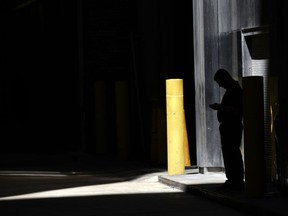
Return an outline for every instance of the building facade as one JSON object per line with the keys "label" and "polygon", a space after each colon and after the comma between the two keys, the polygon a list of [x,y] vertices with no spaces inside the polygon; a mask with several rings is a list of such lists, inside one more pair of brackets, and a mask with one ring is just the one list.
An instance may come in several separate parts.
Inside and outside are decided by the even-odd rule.
{"label": "building facade", "polygon": [[[285,7],[286,3],[279,2],[272,7],[270,1],[257,0],[249,1],[242,1],[234,0],[230,1],[222,0],[215,1],[207,0],[202,1],[198,0],[193,0],[193,9],[194,49],[195,101],[199,102],[195,104],[197,160],[199,166],[204,168],[215,167],[223,167],[217,118],[215,112],[210,109],[208,105],[215,102],[219,102],[224,93],[213,80],[213,75],[220,68],[226,68],[237,81],[241,84],[243,77],[252,76],[262,76],[264,81],[263,85],[264,99],[264,113],[265,155],[265,167],[267,180],[280,182],[282,186],[286,187],[287,171],[287,151],[281,151],[287,149],[286,134],[282,132],[286,126],[286,111],[282,108],[286,107],[286,97],[284,83],[287,79],[284,72],[287,67],[282,60],[284,55],[280,57],[276,50],[283,50],[277,38],[281,38],[285,33],[285,23],[279,9],[281,7]],[[275,29],[277,25],[275,19],[280,16],[277,21],[281,20],[282,27],[277,29],[277,34]],[[280,61],[281,70],[279,70],[279,66],[274,63]],[[278,128],[278,117],[281,123]],[[278,111],[278,105],[280,108],[280,114]],[[244,136],[245,134],[245,124],[244,126]]]}

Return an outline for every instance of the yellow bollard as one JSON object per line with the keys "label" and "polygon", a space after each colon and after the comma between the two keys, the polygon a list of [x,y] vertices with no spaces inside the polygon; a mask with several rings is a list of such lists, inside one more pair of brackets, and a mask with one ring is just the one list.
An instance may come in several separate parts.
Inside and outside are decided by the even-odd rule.
{"label": "yellow bollard", "polygon": [[245,172],[245,196],[251,197],[264,196],[266,192],[266,175],[265,152],[265,145],[264,122],[264,108],[263,77],[255,76],[249,77],[243,77],[243,111],[244,133],[244,150]]}
{"label": "yellow bollard", "polygon": [[185,113],[184,116],[184,122],[183,120],[184,128],[184,132],[183,130],[184,136],[184,163],[185,167],[187,167],[191,166],[190,156],[189,149],[189,144],[187,130],[185,117]]}
{"label": "yellow bollard", "polygon": [[95,109],[94,113],[95,117],[95,131],[96,135],[95,138],[96,144],[95,148],[96,154],[102,155],[106,154],[108,149],[109,149],[108,142],[108,132],[107,128],[108,128],[106,117],[107,117],[107,92],[106,88],[107,88],[105,81],[96,81],[94,84],[94,91]]}
{"label": "yellow bollard", "polygon": [[166,100],[167,122],[167,148],[168,158],[167,156],[168,164],[168,174],[170,175],[185,174],[184,145],[184,117],[183,94],[183,79],[167,79],[166,82]]}
{"label": "yellow bollard", "polygon": [[117,139],[117,151],[118,159],[123,160],[127,160],[129,156],[129,94],[128,83],[125,81],[116,81],[115,84],[115,93],[116,121],[116,127],[117,131],[116,135]]}

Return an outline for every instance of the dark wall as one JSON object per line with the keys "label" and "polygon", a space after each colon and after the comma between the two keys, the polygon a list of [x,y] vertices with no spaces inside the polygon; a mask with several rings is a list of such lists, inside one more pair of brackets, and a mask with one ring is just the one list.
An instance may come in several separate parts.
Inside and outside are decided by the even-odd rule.
{"label": "dark wall", "polygon": [[287,193],[288,191],[288,186],[287,182],[288,176],[288,139],[287,132],[288,124],[287,126],[288,118],[288,93],[287,85],[288,81],[287,71],[288,73],[287,59],[288,55],[287,50],[288,46],[286,38],[287,38],[288,27],[287,18],[287,12],[288,6],[287,1],[282,0],[275,3],[277,4],[271,3],[270,7],[271,13],[270,19],[271,37],[271,75],[278,77],[278,81],[279,101],[279,116],[275,119],[276,123],[277,131],[278,151],[279,155],[278,159],[279,167],[279,179],[281,183],[281,189]]}
{"label": "dark wall", "polygon": [[131,135],[130,139],[126,139],[127,145],[129,145],[130,141],[135,139],[132,132],[135,128],[136,122],[134,122],[135,116],[135,96],[132,83],[134,79],[132,71],[132,38],[134,17],[133,12],[135,8],[132,1],[128,0],[119,1],[115,0],[110,0],[106,1],[82,1],[82,5],[83,51],[83,89],[85,120],[85,147],[84,149],[87,153],[103,157],[117,158],[118,145],[117,134],[118,128],[117,116],[121,115],[117,112],[116,103],[117,99],[116,86],[118,81],[125,82],[128,89],[128,101],[125,105],[129,109],[130,119],[126,119],[129,123],[127,130]]}
{"label": "dark wall", "polygon": [[[159,108],[165,113],[165,78],[184,78],[186,94],[185,99],[187,122],[191,143],[193,147],[194,129],[194,92],[192,46],[192,26],[191,1],[178,2],[174,1],[123,1],[111,0],[102,2],[88,1],[83,2],[84,51],[85,76],[86,130],[87,137],[86,144],[86,150],[96,153],[103,151],[113,157],[117,156],[117,145],[119,141],[116,136],[118,130],[116,121],[118,113],[115,109],[115,102],[117,98],[115,94],[115,82],[124,81],[128,83],[129,111],[129,151],[130,157],[146,161],[150,160],[151,153],[153,120],[152,113]],[[162,146],[166,146],[166,125],[162,125],[161,131],[156,136],[161,137]],[[95,121],[102,113],[107,121],[99,120],[104,122],[101,128]],[[103,88],[106,99],[99,99],[99,88]],[[165,121],[165,116],[157,117],[159,121]],[[95,100],[95,94],[98,99],[103,100],[103,104]],[[162,154],[166,154],[165,149],[161,149]]]}
{"label": "dark wall", "polygon": [[[196,162],[195,141],[194,92],[193,50],[192,17],[192,1],[177,1],[173,0],[165,1],[151,1],[138,0],[138,22],[137,26],[138,50],[138,70],[141,76],[142,94],[142,104],[145,114],[144,119],[145,131],[147,143],[149,143],[151,138],[151,115],[152,110],[158,108],[163,110],[165,115],[166,109],[166,98],[165,80],[172,78],[182,78],[184,81],[184,101],[187,125],[191,154],[192,163]],[[165,137],[164,141],[166,146],[166,127],[163,132]]]}
{"label": "dark wall", "polygon": [[161,144],[163,148],[158,151],[166,155],[165,94],[165,78],[184,78],[184,84],[186,117],[192,160],[196,161],[194,141],[194,91],[192,46],[192,2],[187,0],[181,2],[173,0],[165,1],[124,0],[86,1],[37,1],[22,5],[25,1],[14,1],[2,1],[0,5],[1,25],[1,33],[0,37],[1,101],[0,112],[2,129],[0,138],[3,146],[1,154],[52,154],[78,152],[111,158],[117,158],[119,148],[119,128],[117,104],[119,100],[116,90],[118,81],[124,82],[128,89],[124,96],[127,116],[127,120],[122,124],[127,126],[128,139],[126,149],[129,159],[149,161],[151,154],[152,112],[158,107],[163,113],[159,120],[165,123],[161,126]]}
{"label": "dark wall", "polygon": [[57,1],[57,7],[55,7],[55,1],[38,1],[24,7],[17,8],[17,4],[2,7],[1,14],[1,59],[1,127],[2,125],[0,140],[1,138],[2,149],[1,153],[13,154],[18,153],[56,153],[76,150],[78,141],[80,139],[78,105],[79,98],[78,91],[78,73],[76,69],[77,61],[76,54],[77,50],[75,2],[71,1],[69,5],[65,5],[62,1]]}

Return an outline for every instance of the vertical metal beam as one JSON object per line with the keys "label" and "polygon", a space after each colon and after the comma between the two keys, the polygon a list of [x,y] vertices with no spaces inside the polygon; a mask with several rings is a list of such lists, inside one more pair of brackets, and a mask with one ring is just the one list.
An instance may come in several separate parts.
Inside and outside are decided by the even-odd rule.
{"label": "vertical metal beam", "polygon": [[203,5],[203,1],[193,0],[193,24],[194,28],[193,32],[194,44],[194,61],[195,63],[194,68],[195,74],[194,72],[195,80],[195,98],[196,104],[195,103],[196,136],[197,161],[198,166],[202,167],[206,167],[206,156],[207,158],[206,149],[207,151],[206,142],[206,112],[205,83],[205,63],[204,58],[205,60],[204,37],[204,24]]}

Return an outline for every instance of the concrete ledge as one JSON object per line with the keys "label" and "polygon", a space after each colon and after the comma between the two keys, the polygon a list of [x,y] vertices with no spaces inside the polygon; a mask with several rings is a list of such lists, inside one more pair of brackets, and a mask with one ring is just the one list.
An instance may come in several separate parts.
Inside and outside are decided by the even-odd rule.
{"label": "concrete ledge", "polygon": [[[201,184],[202,179],[205,175],[199,178],[197,183],[194,175],[193,178],[189,175],[181,175],[177,176],[159,176],[158,181],[171,187],[179,189],[185,192],[215,201],[238,210],[239,211],[251,214],[268,216],[288,216],[288,197],[278,196],[274,196],[268,195],[264,197],[254,198],[250,198],[246,197],[244,192],[222,190],[218,187],[222,184],[216,179],[214,184],[213,182],[209,183],[203,181],[203,184]],[[197,175],[203,175],[202,173]],[[191,185],[189,182],[190,179]]]}

